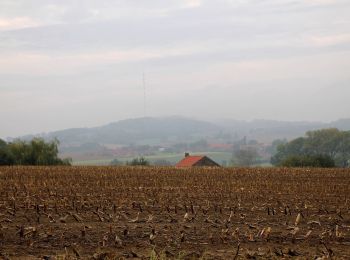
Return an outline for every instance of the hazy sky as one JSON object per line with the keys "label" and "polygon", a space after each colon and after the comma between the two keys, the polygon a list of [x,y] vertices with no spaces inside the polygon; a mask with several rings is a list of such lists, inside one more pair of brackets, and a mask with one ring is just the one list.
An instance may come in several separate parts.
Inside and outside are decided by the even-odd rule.
{"label": "hazy sky", "polygon": [[95,126],[125,118],[144,116],[142,74],[146,76],[146,112],[147,116],[182,115],[198,118],[270,119],[328,121],[350,116],[350,0],[120,0],[0,0],[0,137],[13,136],[74,127]]}

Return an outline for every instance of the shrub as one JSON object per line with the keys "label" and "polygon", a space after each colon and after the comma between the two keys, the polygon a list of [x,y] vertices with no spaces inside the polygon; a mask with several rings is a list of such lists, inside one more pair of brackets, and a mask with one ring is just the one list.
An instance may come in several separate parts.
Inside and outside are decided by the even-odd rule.
{"label": "shrub", "polygon": [[313,155],[315,156],[307,155],[293,155],[286,158],[286,159],[282,161],[281,166],[290,167],[313,167],[326,168],[330,168],[335,167],[335,163],[333,159],[329,156],[325,155]]}
{"label": "shrub", "polygon": [[127,165],[132,166],[149,166],[150,164],[148,160],[143,157],[138,157],[140,158],[134,158],[131,162],[127,162]]}

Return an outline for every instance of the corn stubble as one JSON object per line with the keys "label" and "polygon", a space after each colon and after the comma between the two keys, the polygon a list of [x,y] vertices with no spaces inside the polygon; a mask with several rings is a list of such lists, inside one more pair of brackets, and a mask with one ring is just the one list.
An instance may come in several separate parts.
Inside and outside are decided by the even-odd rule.
{"label": "corn stubble", "polygon": [[75,259],[79,258],[106,259],[135,257],[148,259],[151,255],[157,259],[176,258],[194,258],[225,259],[299,257],[307,259],[350,258],[350,169],[286,169],[204,168],[179,169],[168,167],[0,167],[0,254],[3,258],[24,257],[35,253],[35,257],[55,257],[59,259]]}

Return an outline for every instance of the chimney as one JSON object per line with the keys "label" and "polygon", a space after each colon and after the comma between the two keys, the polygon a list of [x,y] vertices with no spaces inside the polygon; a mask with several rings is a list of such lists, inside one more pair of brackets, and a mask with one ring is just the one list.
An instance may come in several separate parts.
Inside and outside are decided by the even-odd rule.
{"label": "chimney", "polygon": [[189,153],[187,151],[185,154],[185,157],[188,157],[189,155]]}

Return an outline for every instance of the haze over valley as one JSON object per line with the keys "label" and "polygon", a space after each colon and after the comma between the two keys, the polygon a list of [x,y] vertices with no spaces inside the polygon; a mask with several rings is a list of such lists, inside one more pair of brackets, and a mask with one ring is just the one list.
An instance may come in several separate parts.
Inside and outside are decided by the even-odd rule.
{"label": "haze over valley", "polygon": [[350,103],[349,71],[350,63],[350,4],[348,0],[299,0],[237,1],[177,0],[144,2],[140,1],[83,1],[53,0],[47,1],[3,0],[0,4],[0,115],[3,123],[0,128],[0,137],[21,136],[31,133],[50,132],[61,129],[99,126],[116,121],[131,118],[177,115],[209,121],[220,118],[229,118],[241,120],[267,119],[285,121],[329,122],[349,117]]}
{"label": "haze over valley", "polygon": [[[185,151],[210,154],[219,160],[229,162],[234,150],[245,144],[250,144],[261,150],[267,164],[271,155],[270,148],[274,140],[290,140],[302,136],[308,131],[325,128],[337,128],[345,131],[350,129],[350,119],[341,119],[330,123],[301,121],[297,122],[262,120],[245,121],[229,119],[224,119],[213,121],[206,121],[177,116],[169,117],[156,117],[138,118],[123,120],[97,127],[85,128],[75,128],[18,137],[24,140],[30,140],[35,137],[41,137],[47,140],[59,139],[60,143],[60,152],[63,157],[71,157],[75,163],[92,164],[107,164],[115,158],[126,160],[139,156],[145,156],[154,161],[164,159],[174,163],[182,157]],[[8,140],[17,139],[13,137]]]}

